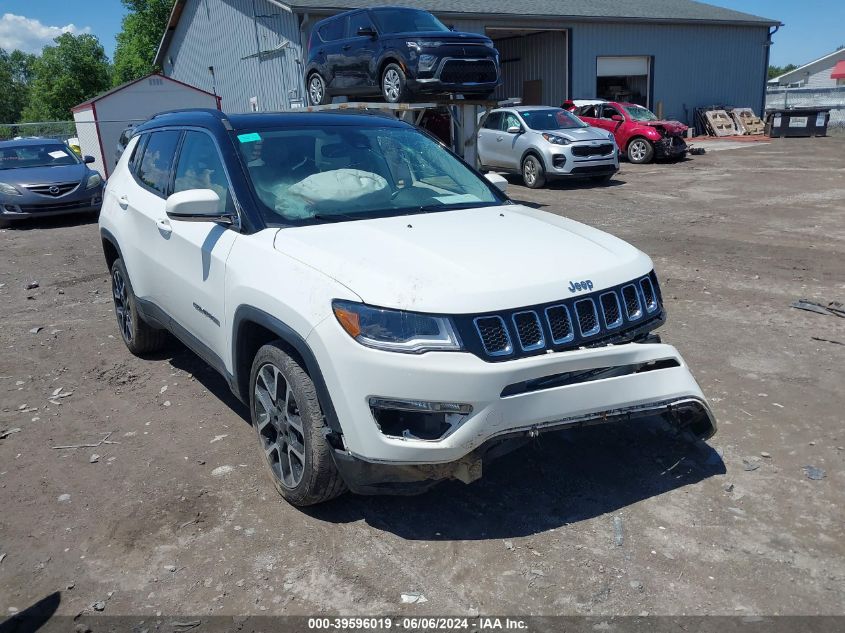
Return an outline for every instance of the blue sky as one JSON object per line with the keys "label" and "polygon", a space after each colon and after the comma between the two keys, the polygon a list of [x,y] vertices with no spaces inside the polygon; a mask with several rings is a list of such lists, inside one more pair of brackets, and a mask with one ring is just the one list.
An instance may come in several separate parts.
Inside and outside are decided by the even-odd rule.
{"label": "blue sky", "polygon": [[[119,0],[0,0],[0,48],[11,49],[18,47],[27,50],[36,51],[65,29],[74,32],[89,32],[97,35],[109,56],[113,55],[115,34],[120,30],[123,7]],[[778,20],[786,24],[775,36],[771,56],[772,63],[779,65],[790,63],[801,65],[832,51],[840,45],[845,45],[845,2],[840,0],[711,0],[710,3]]]}

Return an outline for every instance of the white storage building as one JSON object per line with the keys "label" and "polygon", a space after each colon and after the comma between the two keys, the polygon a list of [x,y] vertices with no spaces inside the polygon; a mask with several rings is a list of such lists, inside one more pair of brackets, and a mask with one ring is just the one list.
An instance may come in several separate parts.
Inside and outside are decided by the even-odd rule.
{"label": "white storage building", "polygon": [[121,85],[75,106],[72,110],[82,154],[94,156],[96,161],[93,165],[104,177],[108,177],[117,161],[117,144],[121,134],[129,125],[139,123],[162,111],[187,108],[203,108],[220,109],[220,98],[212,93],[159,74],[154,74]]}

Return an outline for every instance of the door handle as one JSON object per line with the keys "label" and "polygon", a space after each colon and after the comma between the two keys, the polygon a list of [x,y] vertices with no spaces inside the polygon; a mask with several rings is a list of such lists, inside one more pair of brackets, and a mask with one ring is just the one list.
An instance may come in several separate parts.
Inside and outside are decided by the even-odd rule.
{"label": "door handle", "polygon": [[496,142],[500,142],[504,139],[503,138],[502,136],[498,136],[496,140],[498,141]]}
{"label": "door handle", "polygon": [[123,195],[118,198],[118,203],[120,207],[124,210],[128,208],[129,204],[128,197],[125,195]]}
{"label": "door handle", "polygon": [[342,50],[344,50],[345,51],[350,49],[351,47],[351,45],[347,44],[342,46]]}
{"label": "door handle", "polygon": [[169,219],[165,218],[161,218],[156,221],[157,228],[160,232],[168,236],[173,230]]}

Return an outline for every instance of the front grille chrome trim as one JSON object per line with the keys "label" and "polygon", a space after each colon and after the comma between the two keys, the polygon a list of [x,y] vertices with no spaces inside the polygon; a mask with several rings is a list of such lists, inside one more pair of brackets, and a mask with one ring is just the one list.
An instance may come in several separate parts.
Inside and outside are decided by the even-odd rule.
{"label": "front grille chrome trim", "polygon": [[[599,298],[599,303],[601,307],[602,315],[605,324],[608,329],[614,329],[621,326],[623,322],[623,315],[618,296],[616,292],[611,291],[611,292],[602,293]],[[616,305],[617,317],[614,321],[609,321],[604,302],[605,297],[611,297]]]}
{"label": "front grille chrome trim", "polygon": [[647,312],[652,313],[656,311],[659,307],[655,290],[651,281],[648,277],[644,277],[638,282],[642,290],[643,301]]}
{"label": "front grille chrome trim", "polygon": [[[549,306],[544,310],[549,329],[552,334],[552,342],[556,345],[565,344],[574,340],[575,336],[574,326],[568,306],[564,304],[558,304],[560,305]],[[564,310],[569,327],[569,334],[561,338],[554,338],[554,328],[552,324],[552,318],[549,311],[560,309]]]}
{"label": "front grille chrome trim", "polygon": [[[482,343],[485,353],[492,357],[497,357],[509,355],[513,352],[513,346],[511,338],[504,319],[497,315],[476,317],[473,321],[476,330]],[[505,348],[498,350],[490,351],[487,346],[478,321],[489,320],[497,320],[502,328],[503,334],[507,342]]]}
{"label": "front grille chrome trim", "polygon": [[[596,335],[600,332],[601,328],[595,303],[592,298],[585,298],[575,302],[575,306],[576,318],[581,336],[585,338]],[[585,304],[589,306],[595,326],[585,331],[582,325],[582,311],[581,306]],[[583,312],[584,316],[588,316],[589,315]]]}
{"label": "front grille chrome trim", "polygon": [[[628,284],[621,289],[622,297],[625,307],[625,311],[629,321],[636,321],[642,318],[644,314],[640,294],[634,284]],[[632,312],[625,295],[625,291],[630,288],[633,292],[633,295],[636,300],[637,308]]]}
{"label": "front grille chrome trim", "polygon": [[[521,349],[526,352],[541,349],[545,347],[545,337],[540,319],[537,313],[532,310],[527,310],[514,313],[512,319],[516,335],[519,341]],[[523,341],[517,318],[522,315],[529,315],[533,320],[536,325],[539,334],[539,338],[536,342],[526,345]]]}

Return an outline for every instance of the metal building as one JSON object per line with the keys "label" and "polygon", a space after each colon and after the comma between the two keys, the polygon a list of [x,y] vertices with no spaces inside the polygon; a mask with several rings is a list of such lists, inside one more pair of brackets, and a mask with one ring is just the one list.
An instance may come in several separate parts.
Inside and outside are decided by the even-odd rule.
{"label": "metal building", "polygon": [[309,33],[315,21],[344,10],[368,6],[398,5],[426,9],[457,30],[484,33],[494,40],[501,54],[503,83],[495,96],[502,98],[521,97],[525,103],[558,105],[566,99],[600,97],[636,101],[668,117],[691,123],[695,107],[717,103],[763,108],[769,47],[778,21],[687,0],[395,0],[177,0],[155,60],[166,75],[220,94],[224,111],[235,112],[289,109],[307,103],[302,72]]}
{"label": "metal building", "polygon": [[842,48],[772,79],[768,83],[769,88],[812,88],[819,89],[845,87],[845,48]]}
{"label": "metal building", "polygon": [[155,114],[166,110],[191,107],[206,108],[220,108],[220,99],[214,94],[168,77],[153,74],[118,86],[73,107],[72,111],[77,131],[81,153],[95,157],[94,166],[103,176],[108,177],[117,161],[117,144],[122,132],[131,124],[142,122]]}

